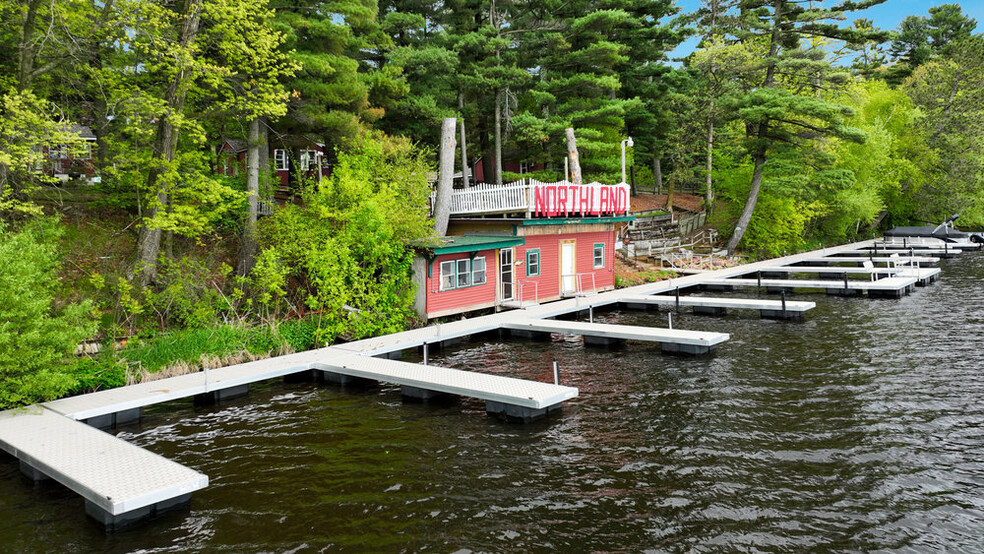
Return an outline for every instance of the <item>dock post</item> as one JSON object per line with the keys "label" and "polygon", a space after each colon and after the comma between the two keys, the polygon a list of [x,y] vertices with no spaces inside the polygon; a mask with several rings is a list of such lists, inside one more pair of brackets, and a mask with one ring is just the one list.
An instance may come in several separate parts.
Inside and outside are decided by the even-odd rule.
{"label": "dock post", "polygon": [[679,287],[676,287],[675,292],[675,305],[677,313],[681,312],[680,311],[680,291]]}
{"label": "dock post", "polygon": [[910,257],[909,265],[912,265],[912,261],[914,260],[910,259],[914,257],[914,251],[912,247],[909,247],[909,251]]}
{"label": "dock post", "polygon": [[589,308],[589,323],[593,323],[593,305],[590,305]]}
{"label": "dock post", "polygon": [[903,248],[906,248],[908,246],[907,243],[907,237],[903,237]]}
{"label": "dock post", "polygon": [[944,244],[945,256],[948,256],[948,242],[944,240]]}
{"label": "dock post", "polygon": [[556,359],[553,360],[553,364],[554,384],[556,385],[560,385],[560,378],[559,365]]}
{"label": "dock post", "polygon": [[762,284],[761,282],[762,278],[761,271],[757,271],[757,292],[760,296],[761,294],[761,290]]}
{"label": "dock post", "polygon": [[423,346],[423,365],[428,365],[428,353],[429,355],[428,348],[428,343],[424,341]]}
{"label": "dock post", "polygon": [[782,289],[780,293],[781,297],[782,315],[782,319],[785,320],[787,315],[786,308],[786,293],[785,289]]}
{"label": "dock post", "polygon": [[846,272],[843,275],[843,280],[845,292],[847,292],[848,288],[848,276]]}
{"label": "dock post", "polygon": [[673,313],[672,312],[668,312],[668,327],[671,331],[673,328],[672,317]]}

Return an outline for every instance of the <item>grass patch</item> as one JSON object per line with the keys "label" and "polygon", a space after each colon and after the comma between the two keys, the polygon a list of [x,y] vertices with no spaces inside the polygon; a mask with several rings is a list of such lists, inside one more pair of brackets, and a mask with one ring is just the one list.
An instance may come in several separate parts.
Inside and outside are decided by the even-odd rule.
{"label": "grass patch", "polygon": [[261,357],[287,351],[291,348],[275,329],[266,326],[249,328],[240,326],[223,325],[210,328],[188,329],[160,333],[149,339],[138,339],[130,342],[116,355],[129,365],[137,365],[146,372],[155,373],[166,367],[178,365],[187,366],[199,366],[203,358],[224,358],[238,354],[247,354]]}

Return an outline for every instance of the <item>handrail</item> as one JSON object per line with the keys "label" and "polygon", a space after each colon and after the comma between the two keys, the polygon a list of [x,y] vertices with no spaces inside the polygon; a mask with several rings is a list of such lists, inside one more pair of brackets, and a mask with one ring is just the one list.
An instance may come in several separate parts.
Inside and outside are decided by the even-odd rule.
{"label": "handrail", "polygon": [[576,295],[580,293],[584,294],[583,281],[583,276],[590,275],[592,282],[591,290],[597,290],[594,272],[581,272],[583,273],[567,274],[561,274],[561,283],[563,288],[564,278],[573,277],[574,279],[574,290],[561,290],[561,294],[568,293],[572,293]]}
{"label": "handrail", "polygon": [[518,293],[520,305],[522,305],[526,302],[524,291],[524,285],[531,282],[534,286],[534,304],[539,304],[538,295],[538,280],[530,279],[517,279]]}

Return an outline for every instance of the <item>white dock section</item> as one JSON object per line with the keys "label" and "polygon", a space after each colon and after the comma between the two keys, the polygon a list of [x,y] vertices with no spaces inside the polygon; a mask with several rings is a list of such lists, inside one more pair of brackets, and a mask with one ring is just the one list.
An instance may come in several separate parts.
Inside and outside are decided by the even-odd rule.
{"label": "white dock section", "polygon": [[819,274],[830,275],[828,274],[841,275],[845,274],[854,275],[891,275],[902,271],[902,268],[886,267],[874,267],[870,268],[862,267],[840,267],[818,266],[805,266],[797,265],[795,266],[769,266],[759,269],[763,273],[770,273]]}
{"label": "white dock section", "polygon": [[27,474],[37,478],[50,477],[85,498],[88,513],[113,529],[132,518],[139,518],[189,500],[191,493],[209,485],[207,476],[82,423],[70,419],[40,406],[0,412],[0,448],[19,458]]}
{"label": "white dock section", "polygon": [[502,407],[526,408],[510,410],[508,415],[528,420],[543,415],[546,411],[558,408],[562,402],[577,397],[578,388],[436,366],[419,364],[352,354],[330,356],[329,361],[316,363],[314,369],[346,376],[385,382],[403,386],[405,395],[416,396],[423,391],[464,396],[485,400],[489,413],[502,413]]}
{"label": "white dock section", "polygon": [[822,289],[832,294],[857,293],[866,292],[870,295],[900,297],[911,292],[917,283],[918,279],[914,277],[892,277],[874,281],[855,279],[845,282],[834,280],[776,279],[749,279],[739,278],[707,280],[702,284],[710,286],[749,287],[763,286],[768,288],[793,290],[798,289]]}
{"label": "white dock section", "polygon": [[634,340],[659,342],[664,351],[697,354],[707,353],[719,344],[728,340],[730,336],[726,333],[681,330],[636,326],[540,319],[503,323],[503,329],[529,333],[549,333],[576,334],[584,336],[587,342],[591,342],[588,336],[605,340]]}
{"label": "white dock section", "polygon": [[784,310],[789,318],[801,317],[808,310],[815,308],[815,302],[805,301],[786,301],[746,298],[730,298],[691,296],[682,296],[678,297],[662,295],[624,295],[618,298],[620,303],[630,304],[643,304],[674,307],[692,307],[697,314],[703,309],[720,311],[708,313],[722,313],[728,309],[740,309],[759,310],[763,317],[780,317]]}
{"label": "white dock section", "polygon": [[251,362],[154,381],[56,400],[44,404],[48,409],[76,420],[88,420],[102,416],[128,411],[164,402],[206,394],[218,393],[221,399],[221,392],[246,386],[251,383],[309,370],[321,350],[314,350]]}
{"label": "white dock section", "polygon": [[852,256],[833,256],[811,257],[802,260],[803,263],[852,263],[861,264],[867,261],[871,261],[875,264],[897,265],[906,264],[912,265],[921,264],[935,264],[940,261],[940,257],[924,256],[902,256],[898,255],[890,256]]}
{"label": "white dock section", "polygon": [[[618,302],[624,298],[644,297],[702,285],[757,286],[757,279],[728,279],[774,266],[806,263],[818,257],[829,263],[854,261],[850,258],[878,258],[867,251],[873,241],[863,242],[649,284],[443,324],[336,346],[63,399],[38,406],[0,413],[0,446],[21,460],[23,470],[33,477],[52,476],[86,498],[87,512],[110,528],[189,501],[190,493],[208,485],[207,477],[87,426],[77,420],[108,426],[138,418],[144,406],[189,397],[223,398],[246,391],[250,383],[312,370],[332,375],[384,381],[400,385],[406,394],[448,393],[485,399],[487,411],[526,420],[552,409],[578,394],[575,388],[374,358],[423,345],[450,341],[478,333],[502,329],[546,333],[575,333],[584,335],[586,340],[644,340],[660,342],[664,350],[694,353],[707,352],[728,338],[728,334],[551,320],[550,318]],[[873,281],[851,280],[848,288],[899,296],[910,291],[918,277],[899,276]],[[781,288],[817,288],[837,292],[844,284],[836,281],[815,281],[762,279],[762,286]],[[802,303],[786,301],[786,311],[796,311]],[[655,302],[676,300],[668,296]],[[882,246],[878,253],[891,253]]]}
{"label": "white dock section", "polygon": [[877,249],[870,246],[850,251],[855,254],[866,254],[870,252],[875,255],[891,254],[896,253],[901,255],[908,254],[913,251],[923,255],[941,257],[955,257],[964,251],[958,247],[934,248],[916,248],[911,250],[909,248],[886,246],[879,246]]}

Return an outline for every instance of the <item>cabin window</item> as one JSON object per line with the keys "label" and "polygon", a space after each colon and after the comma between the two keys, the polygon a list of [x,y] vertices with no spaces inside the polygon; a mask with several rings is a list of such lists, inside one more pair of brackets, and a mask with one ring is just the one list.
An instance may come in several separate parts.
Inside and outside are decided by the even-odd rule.
{"label": "cabin window", "polygon": [[274,152],[275,170],[280,171],[284,171],[288,170],[288,162],[287,151],[284,149],[275,149]]}
{"label": "cabin window", "polygon": [[92,144],[88,142],[84,142],[81,146],[77,156],[75,156],[75,159],[82,160],[91,160],[92,152]]}
{"label": "cabin window", "polygon": [[440,265],[440,291],[486,284],[487,277],[485,257],[478,257],[473,259],[465,258],[443,261]]}
{"label": "cabin window", "polygon": [[58,145],[50,147],[49,152],[49,157],[52,159],[68,159],[68,153],[67,148],[63,145]]}
{"label": "cabin window", "polygon": [[596,243],[593,247],[593,268],[597,269],[604,268],[605,264],[604,255],[605,247],[604,243]]}
{"label": "cabin window", "polygon": [[527,250],[526,255],[526,273],[527,277],[540,276],[540,249],[533,249],[531,250]]}
{"label": "cabin window", "polygon": [[316,161],[317,151],[313,150],[300,150],[300,169],[306,171],[316,166]]}
{"label": "cabin window", "polygon": [[445,261],[440,263],[440,290],[449,290],[455,288],[455,261]]}
{"label": "cabin window", "polygon": [[531,161],[520,161],[520,169],[519,174],[527,174],[532,172],[534,167],[535,163]]}
{"label": "cabin window", "polygon": [[476,257],[472,262],[472,285],[481,285],[486,283],[486,266],[484,257]]}
{"label": "cabin window", "polygon": [[460,259],[456,261],[457,267],[457,287],[466,287],[471,284],[470,259]]}

